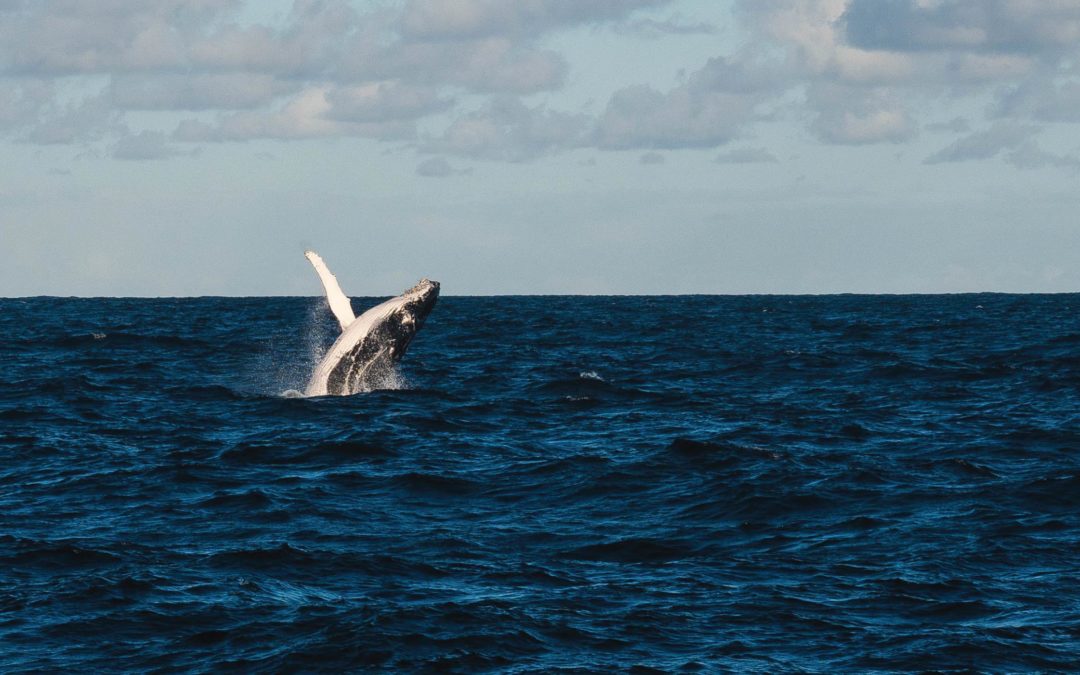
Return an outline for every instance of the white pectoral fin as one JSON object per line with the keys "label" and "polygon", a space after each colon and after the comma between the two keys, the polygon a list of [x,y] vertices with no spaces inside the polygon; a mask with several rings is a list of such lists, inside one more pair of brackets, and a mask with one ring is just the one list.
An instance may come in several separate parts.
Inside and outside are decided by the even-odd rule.
{"label": "white pectoral fin", "polygon": [[311,263],[318,275],[324,287],[330,308],[343,330],[356,319],[349,299],[343,292],[335,277],[318,254],[310,250],[305,252],[305,256]]}

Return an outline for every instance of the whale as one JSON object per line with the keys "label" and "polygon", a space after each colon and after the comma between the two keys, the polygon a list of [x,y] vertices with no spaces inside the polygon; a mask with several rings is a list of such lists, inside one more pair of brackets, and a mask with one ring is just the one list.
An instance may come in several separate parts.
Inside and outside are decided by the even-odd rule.
{"label": "whale", "polygon": [[365,311],[359,317],[355,316],[350,299],[343,292],[336,278],[319,255],[310,249],[304,254],[314,268],[322,283],[329,307],[340,326],[341,332],[314,370],[304,392],[305,396],[349,395],[381,388],[395,377],[395,368],[436,304],[440,289],[440,283],[424,278],[408,290]]}

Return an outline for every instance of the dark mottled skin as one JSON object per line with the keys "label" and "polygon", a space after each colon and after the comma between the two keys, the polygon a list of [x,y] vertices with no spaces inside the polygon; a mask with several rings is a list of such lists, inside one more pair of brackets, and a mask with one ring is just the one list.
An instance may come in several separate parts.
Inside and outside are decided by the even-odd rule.
{"label": "dark mottled skin", "polygon": [[419,330],[436,302],[437,295],[427,299],[408,303],[372,329],[370,333],[356,345],[350,353],[343,357],[327,379],[327,392],[332,395],[347,394],[369,389],[386,375],[389,369],[403,357],[414,336]]}

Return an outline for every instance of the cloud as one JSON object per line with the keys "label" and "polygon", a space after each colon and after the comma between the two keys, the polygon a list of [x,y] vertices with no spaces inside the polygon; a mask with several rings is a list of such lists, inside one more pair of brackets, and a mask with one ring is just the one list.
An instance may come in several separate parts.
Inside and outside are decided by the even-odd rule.
{"label": "cloud", "polygon": [[41,0],[0,9],[0,68],[9,73],[47,75],[95,74],[123,71],[146,71],[176,67],[183,63],[186,45],[203,29],[239,4],[231,0],[107,0],[100,2],[79,2],[75,0]]}
{"label": "cloud", "polygon": [[[671,0],[531,0],[514,4],[495,0],[412,0],[401,5],[360,6],[347,0],[297,0],[279,25],[243,22],[244,0],[106,0],[91,3],[66,0],[0,3],[0,131],[33,126],[21,138],[38,143],[78,143],[123,136],[128,111],[217,111],[217,118],[188,119],[172,135],[180,141],[241,141],[253,138],[294,139],[350,135],[389,139],[413,138],[416,120],[448,113],[462,94],[504,96],[556,90],[564,83],[569,67],[562,54],[539,45],[544,32],[580,25],[623,21],[639,9],[664,5]],[[85,78],[70,91],[90,92],[82,103],[65,96],[62,106],[54,82]],[[32,93],[30,85],[4,85],[4,77],[41,83]],[[523,156],[521,147],[484,155]],[[549,114],[541,120],[549,127],[557,118]],[[104,88],[93,93],[93,85],[105,81]]]}
{"label": "cloud", "polygon": [[755,109],[768,95],[771,85],[767,74],[721,59],[712,59],[685,84],[664,93],[645,85],[630,86],[614,93],[598,121],[595,133],[596,143],[600,148],[621,150],[640,148],[669,149],[714,147],[726,143],[736,136],[743,126],[759,118]]}
{"label": "cloud", "polygon": [[192,119],[182,121],[173,134],[174,140],[189,142],[219,142],[261,139],[296,140],[349,136],[370,137],[385,140],[398,140],[412,138],[415,134],[415,125],[411,120],[393,119],[382,121],[355,121],[333,117],[334,105],[329,96],[330,90],[320,87],[313,87],[304,90],[277,111],[245,111],[221,116],[214,124]]}
{"label": "cloud", "polygon": [[[168,139],[180,143],[356,137],[415,142],[415,149],[451,157],[520,162],[576,148],[646,152],[717,148],[752,133],[763,121],[795,123],[820,143],[854,145],[908,142],[922,129],[952,136],[958,147],[934,154],[935,162],[972,153],[968,125],[927,124],[927,117],[967,106],[972,125],[1080,124],[1080,0],[735,0],[735,16],[746,36],[740,46],[696,64],[669,84],[639,82],[599,93],[594,115],[583,115],[575,102],[560,103],[560,91],[587,62],[569,63],[551,34],[579,27],[600,27],[610,35],[646,38],[716,32],[716,26],[672,13],[672,0],[404,0],[371,4],[344,0],[294,0],[288,13],[271,23],[250,20],[253,0],[37,0],[0,2],[0,135],[32,143],[100,144],[96,152],[134,143],[130,129],[144,111],[171,113],[181,121]],[[1015,144],[998,153],[1017,168],[1038,165],[1066,168],[1070,158]]]}
{"label": "cloud", "polygon": [[21,141],[45,145],[82,143],[96,140],[127,131],[118,112],[110,107],[105,97],[98,96],[61,106],[50,104],[39,117],[39,121],[28,129],[26,133],[20,137]]}
{"label": "cloud", "polygon": [[964,133],[969,132],[971,128],[969,121],[962,117],[956,117],[948,121],[928,124],[924,127],[930,131],[941,132]]}
{"label": "cloud", "polygon": [[210,71],[236,71],[274,74],[291,78],[304,77],[312,78],[330,74],[340,61],[350,39],[363,28],[364,20],[346,0],[296,0],[284,27],[272,28],[261,25],[225,24],[190,41],[189,58],[193,66]]}
{"label": "cloud", "polygon": [[773,154],[762,148],[756,148],[748,147],[735,149],[728,152],[719,154],[714,160],[716,163],[727,164],[775,163],[779,161]]}
{"label": "cloud", "polygon": [[1026,81],[1004,92],[1000,97],[993,113],[1000,117],[1026,118],[1044,122],[1076,123],[1080,122],[1080,80],[1071,79],[1060,82],[1055,82],[1049,78]]}
{"label": "cloud", "polygon": [[426,139],[421,147],[423,151],[482,159],[521,162],[532,160],[549,153],[581,146],[587,129],[587,117],[550,110],[542,105],[530,107],[514,97],[494,98],[481,109],[461,116],[454,120],[442,135]]}
{"label": "cloud", "polygon": [[946,50],[1044,53],[1062,49],[1072,50],[1080,40],[1080,3],[1073,0],[1051,0],[1042,2],[1026,0],[852,0],[841,19],[847,38],[853,46],[867,49],[901,51]]}
{"label": "cloud", "polygon": [[19,81],[4,82],[0,79],[0,131],[7,129],[17,129],[32,124],[40,115],[56,94],[51,82],[31,79],[24,79]]}
{"label": "cloud", "polygon": [[431,157],[421,162],[416,168],[416,172],[419,176],[426,177],[447,177],[457,173],[445,158],[439,157]]}
{"label": "cloud", "polygon": [[666,159],[664,155],[656,152],[649,152],[640,156],[639,161],[641,164],[648,165],[656,165],[665,163]]}
{"label": "cloud", "polygon": [[1007,123],[999,123],[984,131],[974,133],[961,138],[925,159],[925,164],[932,164],[990,159],[1005,151],[1018,148],[1037,132],[1037,128]]}
{"label": "cloud", "polygon": [[123,136],[113,145],[112,156],[117,159],[139,161],[164,159],[181,154],[179,150],[168,145],[165,133],[145,130],[137,134]]}
{"label": "cloud", "polygon": [[[825,144],[901,143],[915,136],[920,124],[913,110],[953,99],[975,102],[980,96],[998,95],[994,115],[1021,123],[1033,121],[1080,123],[1080,85],[1055,80],[1057,74],[1080,55],[1080,0],[1036,2],[1029,0],[743,0],[737,5],[744,22],[754,33],[778,50],[789,81],[777,88],[789,92],[806,90],[805,108],[812,113],[810,128]],[[937,132],[964,133],[964,127],[927,126]]]}
{"label": "cloud", "polygon": [[112,77],[107,90],[112,103],[117,109],[132,110],[181,110],[185,111],[227,109],[247,109],[259,107],[270,103],[280,96],[292,92],[295,85],[264,74],[232,73],[177,74],[161,73],[153,75],[141,74],[123,74]]}
{"label": "cloud", "polygon": [[340,121],[382,123],[404,120],[411,120],[447,110],[454,104],[452,99],[441,97],[436,89],[405,84],[391,81],[333,88],[326,92],[326,99],[330,106],[325,113],[328,118]]}
{"label": "cloud", "polygon": [[555,28],[578,24],[608,21],[623,17],[637,9],[667,4],[670,0],[522,0],[514,2],[502,0],[410,0],[406,6],[401,21],[403,35],[414,38],[433,39],[489,37],[499,35],[534,34]]}
{"label": "cloud", "polygon": [[612,28],[618,34],[634,36],[647,39],[656,39],[669,36],[704,34],[715,34],[719,32],[718,26],[710,23],[688,21],[678,16],[674,16],[666,20],[659,20],[648,18],[635,19],[616,24]]}
{"label": "cloud", "polygon": [[809,106],[819,112],[811,128],[828,143],[853,145],[884,142],[901,142],[914,136],[917,130],[915,123],[901,103],[885,89],[870,90],[835,84],[819,84],[810,88],[808,98]]}
{"label": "cloud", "polygon": [[482,39],[465,41],[399,42],[373,54],[356,55],[344,64],[344,71],[349,77],[367,79],[395,79],[429,85],[454,85],[485,93],[533,93],[557,88],[564,82],[568,68],[565,59],[556,52],[537,48],[530,43],[523,44],[504,37],[490,37]]}
{"label": "cloud", "polygon": [[1056,168],[1062,168],[1080,172],[1080,157],[1076,154],[1056,154],[1044,150],[1033,140],[1027,140],[1005,155],[1005,161],[1011,165],[1021,169]]}
{"label": "cloud", "polygon": [[[1003,81],[1023,76],[1037,68],[1043,55],[1016,51],[974,50],[960,46],[923,49],[894,43],[911,37],[909,33],[890,22],[899,20],[892,14],[902,14],[910,4],[905,0],[770,0],[755,3],[744,0],[739,6],[748,23],[759,33],[784,51],[789,72],[814,80],[866,86],[936,87]],[[950,0],[917,1],[918,6],[942,6]],[[942,33],[947,28],[940,26],[934,29]]]}
{"label": "cloud", "polygon": [[575,25],[616,21],[631,15],[636,9],[667,4],[671,0],[529,0],[517,3],[495,0],[410,0],[397,20],[388,23],[388,28],[397,30],[396,39],[367,34],[350,41],[339,68],[341,75],[357,78],[394,79],[435,86],[454,85],[478,92],[498,94],[524,94],[557,89],[564,83],[569,67],[563,56],[552,50],[538,47],[538,40],[545,32]]}

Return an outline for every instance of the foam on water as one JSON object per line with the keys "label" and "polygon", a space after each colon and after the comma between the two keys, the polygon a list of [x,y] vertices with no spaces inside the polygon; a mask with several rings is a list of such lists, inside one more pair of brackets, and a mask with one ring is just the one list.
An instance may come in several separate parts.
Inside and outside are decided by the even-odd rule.
{"label": "foam on water", "polygon": [[337,336],[337,327],[329,321],[330,316],[325,299],[320,299],[310,306],[303,330],[303,341],[306,346],[306,356],[301,365],[304,372],[304,384],[310,375],[316,364],[318,364]]}

